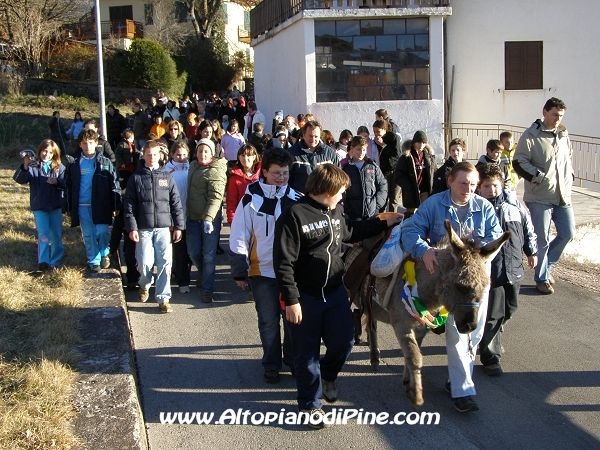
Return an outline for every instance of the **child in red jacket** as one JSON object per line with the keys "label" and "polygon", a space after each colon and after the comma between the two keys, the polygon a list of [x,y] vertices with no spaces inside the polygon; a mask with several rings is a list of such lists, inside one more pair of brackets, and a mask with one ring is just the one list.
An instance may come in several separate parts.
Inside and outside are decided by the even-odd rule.
{"label": "child in red jacket", "polygon": [[226,190],[226,206],[227,220],[230,225],[233,221],[234,215],[239,202],[245,194],[247,185],[259,179],[261,166],[260,157],[255,147],[250,144],[245,144],[238,149],[237,156],[237,163],[232,167]]}

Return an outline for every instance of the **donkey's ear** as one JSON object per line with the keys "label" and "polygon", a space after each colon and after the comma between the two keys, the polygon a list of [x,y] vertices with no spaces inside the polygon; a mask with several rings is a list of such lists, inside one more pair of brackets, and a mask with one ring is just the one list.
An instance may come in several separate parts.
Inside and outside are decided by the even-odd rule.
{"label": "donkey's ear", "polygon": [[460,238],[455,232],[452,227],[450,220],[444,220],[444,225],[446,229],[448,236],[448,240],[454,251],[459,253],[466,247]]}
{"label": "donkey's ear", "polygon": [[480,253],[483,258],[487,261],[493,259],[500,250],[503,244],[510,239],[511,235],[511,231],[505,231],[499,238],[487,244],[480,249]]}

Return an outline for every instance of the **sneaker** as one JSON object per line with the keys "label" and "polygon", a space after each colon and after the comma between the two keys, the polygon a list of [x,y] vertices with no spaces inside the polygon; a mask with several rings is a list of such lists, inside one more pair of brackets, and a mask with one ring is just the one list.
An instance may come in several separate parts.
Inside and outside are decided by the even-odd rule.
{"label": "sneaker", "polygon": [[172,312],[172,308],[169,302],[159,303],[159,308],[162,313],[170,313]]}
{"label": "sneaker", "polygon": [[38,265],[38,270],[43,272],[49,270],[50,268],[49,264],[47,262],[43,262],[39,264]]}
{"label": "sneaker", "polygon": [[190,291],[190,287],[188,286],[180,286],[179,288],[179,292],[183,294],[189,293]]}
{"label": "sneaker", "polygon": [[145,302],[148,300],[149,296],[149,291],[146,289],[142,289],[140,288],[138,292],[138,300],[141,302]]}
{"label": "sneaker", "polygon": [[333,424],[327,423],[326,424],[324,420],[325,416],[325,412],[321,409],[316,409],[310,410],[304,409],[306,410],[300,410],[300,413],[307,413],[309,418],[308,422],[308,426],[314,429],[321,429],[326,428],[331,426]]}
{"label": "sneaker", "polygon": [[207,292],[203,292],[201,298],[202,303],[212,303],[213,301],[213,297],[212,293]]}
{"label": "sneaker", "polygon": [[484,365],[484,370],[485,374],[491,377],[503,375],[503,371],[500,365],[501,364],[491,364],[489,365]]}
{"label": "sneaker", "polygon": [[88,266],[90,271],[93,272],[97,273],[100,272],[101,268],[101,266],[99,265],[90,265]]}
{"label": "sneaker", "polygon": [[452,390],[451,392],[451,383],[449,379],[448,379],[446,383],[445,384],[445,391],[449,394],[451,394]]}
{"label": "sneaker", "polygon": [[279,372],[276,370],[265,370],[264,373],[264,379],[267,383],[272,384],[274,384],[279,383],[280,379]]}
{"label": "sneaker", "polygon": [[556,281],[555,280],[555,279],[551,274],[549,278],[549,283],[552,285],[554,285]]}
{"label": "sneaker", "polygon": [[110,258],[109,256],[105,256],[101,258],[101,264],[100,264],[102,269],[108,269],[110,266]]}
{"label": "sneaker", "polygon": [[536,289],[541,293],[545,295],[553,294],[554,293],[554,289],[550,283],[546,281],[547,282],[537,282],[536,285]]}
{"label": "sneaker", "polygon": [[321,378],[322,387],[322,391],[323,397],[327,402],[332,403],[336,401],[338,393],[337,390],[337,386],[335,381],[328,381]]}
{"label": "sneaker", "polygon": [[470,396],[466,396],[464,397],[454,398],[454,406],[456,410],[462,413],[470,412],[479,410],[478,406],[474,399]]}
{"label": "sneaker", "polygon": [[255,303],[253,302],[255,302],[254,297],[252,292],[249,292],[248,296],[247,297],[247,302]]}

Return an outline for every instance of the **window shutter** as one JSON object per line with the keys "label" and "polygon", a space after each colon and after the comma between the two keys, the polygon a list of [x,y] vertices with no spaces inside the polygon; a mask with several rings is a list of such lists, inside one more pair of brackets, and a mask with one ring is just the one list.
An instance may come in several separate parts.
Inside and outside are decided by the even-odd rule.
{"label": "window shutter", "polygon": [[505,90],[511,90],[536,89],[543,89],[543,41],[533,41],[531,42],[505,42]]}

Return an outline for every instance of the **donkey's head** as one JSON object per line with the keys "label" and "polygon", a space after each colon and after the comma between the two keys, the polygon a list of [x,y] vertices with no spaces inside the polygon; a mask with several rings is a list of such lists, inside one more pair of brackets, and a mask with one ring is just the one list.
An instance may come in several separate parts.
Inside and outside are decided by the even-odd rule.
{"label": "donkey's head", "polygon": [[461,239],[453,230],[449,220],[445,220],[444,224],[447,232],[449,245],[445,251],[450,252],[451,258],[444,269],[441,303],[453,314],[455,323],[460,333],[469,333],[477,327],[477,318],[480,304],[486,288],[490,283],[490,273],[486,263],[495,257],[502,245],[510,238],[510,232],[505,232],[497,239],[480,248],[476,242]]}

